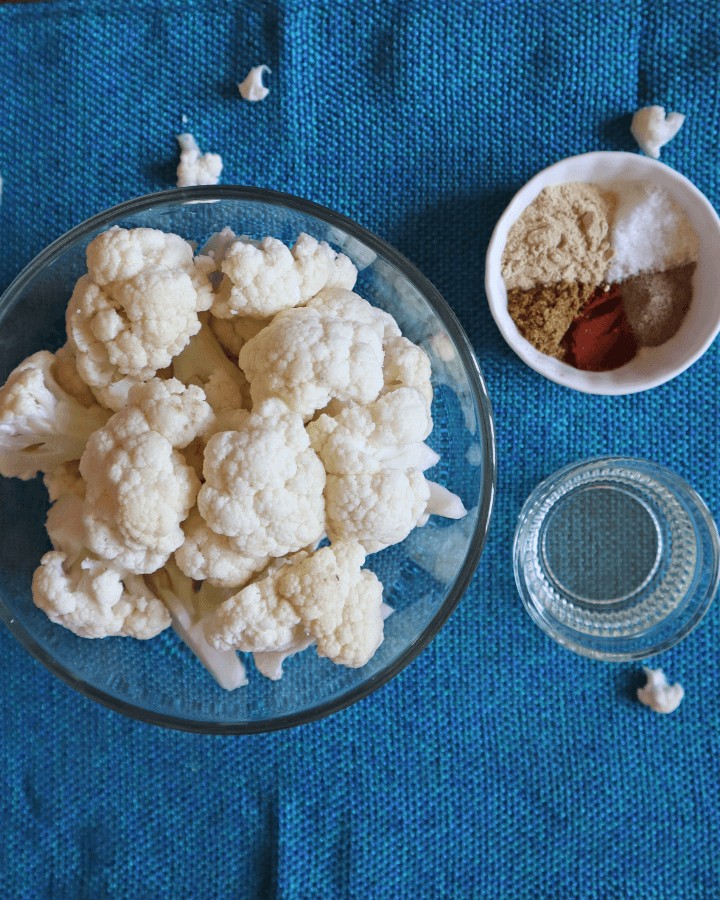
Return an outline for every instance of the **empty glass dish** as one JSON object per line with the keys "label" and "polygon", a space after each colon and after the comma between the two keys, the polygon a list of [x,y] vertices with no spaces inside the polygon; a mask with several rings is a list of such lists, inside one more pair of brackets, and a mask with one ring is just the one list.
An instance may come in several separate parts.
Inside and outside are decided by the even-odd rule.
{"label": "empty glass dish", "polygon": [[702,499],[690,486],[667,468],[645,460],[605,457],[572,464],[553,474],[533,491],[520,513],[514,544],[514,570],[519,592],[532,619],[557,642],[583,655],[606,660],[642,659],[668,648],[683,638],[701,619],[714,598],[720,576],[720,539],[715,525]]}

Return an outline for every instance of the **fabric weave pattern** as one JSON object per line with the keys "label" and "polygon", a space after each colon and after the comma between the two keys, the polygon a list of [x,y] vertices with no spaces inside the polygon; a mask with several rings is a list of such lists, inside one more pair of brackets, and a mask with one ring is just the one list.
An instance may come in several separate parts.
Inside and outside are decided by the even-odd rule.
{"label": "fabric weave pattern", "polygon": [[[0,633],[4,702],[1,709],[0,878],[3,896],[25,898],[599,897],[717,897],[719,876],[720,608],[659,663],[687,689],[683,706],[670,717],[655,716],[632,700],[639,667],[600,664],[564,652],[531,624],[514,589],[510,551],[516,516],[534,484],[568,461],[602,453],[646,457],[668,465],[697,488],[716,517],[720,511],[717,470],[720,411],[717,344],[683,376],[649,393],[617,398],[583,396],[545,381],[513,356],[490,319],[483,292],[483,257],[494,223],[516,189],[536,171],[565,156],[596,149],[634,150],[629,117],[638,106],[654,102],[687,114],[686,124],[661,157],[693,180],[717,207],[720,202],[717,2],[525,0],[393,0],[249,2],[61,0],[0,6],[0,169],[5,181],[0,213],[0,290],[48,243],[85,218],[117,202],[174,184],[177,132],[188,130],[225,160],[224,181],[286,190],[336,208],[388,240],[425,271],[457,313],[477,352],[496,412],[499,473],[496,511],[479,571],[454,615],[431,646],[395,680],[359,705],[295,731],[241,738],[216,738],[168,732],[125,719],[78,696],[27,655],[4,629]],[[268,99],[254,105],[240,100],[235,84],[260,62],[270,66]]]}

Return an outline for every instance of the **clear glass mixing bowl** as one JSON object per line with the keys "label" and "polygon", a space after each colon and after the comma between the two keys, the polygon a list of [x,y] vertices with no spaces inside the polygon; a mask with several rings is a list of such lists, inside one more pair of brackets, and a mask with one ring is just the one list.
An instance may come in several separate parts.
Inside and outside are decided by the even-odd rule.
{"label": "clear glass mixing bowl", "polygon": [[64,312],[74,284],[85,268],[84,249],[96,234],[112,226],[160,228],[201,243],[225,225],[253,237],[272,235],[291,242],[302,230],[346,253],[360,269],[357,292],[394,315],[406,336],[423,346],[432,360],[435,394],[433,409],[435,426],[429,442],[442,457],[431,477],[459,494],[470,513],[460,522],[433,519],[401,544],[367,558],[385,587],[385,600],[396,610],[386,623],[386,641],[364,668],[351,670],[319,658],[312,648],[286,662],[284,678],[277,683],[264,679],[247,660],[250,685],[230,693],[221,689],[171,629],[149,642],[118,638],[85,640],[50,622],[31,602],[31,574],[50,545],[43,525],[49,500],[40,479],[30,482],[0,478],[0,617],[21,643],[55,674],[85,695],[137,719],[169,727],[209,733],[244,733],[277,729],[317,719],[361,699],[396,675],[427,645],[452,612],[476,569],[489,523],[495,482],[495,449],[491,408],[483,379],[467,338],[444,299],[418,270],[388,245],[345,217],[310,202],[287,195],[253,188],[218,186],[167,191],[132,200],[93,217],[54,242],[23,270],[0,299],[0,385],[22,359],[41,348],[55,349],[64,342]]}

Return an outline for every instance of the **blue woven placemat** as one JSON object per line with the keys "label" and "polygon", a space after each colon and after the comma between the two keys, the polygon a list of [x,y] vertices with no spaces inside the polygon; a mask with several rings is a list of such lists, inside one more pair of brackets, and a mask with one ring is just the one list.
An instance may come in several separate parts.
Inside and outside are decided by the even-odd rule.
{"label": "blue woven placemat", "polygon": [[[129,197],[172,185],[182,115],[203,148],[223,154],[226,181],[283,189],[339,209],[397,246],[434,281],[465,325],[483,367],[496,412],[499,467],[498,499],[490,538],[473,585],[441,634],[413,665],[377,694],[328,720],[291,732],[244,738],[211,738],[166,732],[128,720],[72,693],[0,631],[3,702],[0,706],[0,893],[12,898],[437,897],[701,897],[718,895],[720,753],[719,607],[685,642],[662,657],[662,665],[687,688],[684,706],[670,718],[655,716],[632,701],[638,667],[594,663],[561,650],[530,623],[516,596],[509,557],[515,518],[532,486],[567,461],[599,453],[635,454],[668,464],[697,488],[718,516],[718,347],[678,379],[649,393],[625,398],[586,397],[551,384],[524,367],[502,341],[487,312],[482,285],[484,250],[495,221],[513,192],[533,173],[561,157],[593,149],[633,149],[628,114],[653,101],[685,113],[688,121],[662,158],[691,178],[717,206],[720,201],[717,3],[703,2],[408,2],[122,2],[0,5],[0,171],[6,180],[0,211],[0,289],[47,243],[88,216]],[[234,84],[259,62],[271,66],[270,95],[262,104],[242,103]]]}

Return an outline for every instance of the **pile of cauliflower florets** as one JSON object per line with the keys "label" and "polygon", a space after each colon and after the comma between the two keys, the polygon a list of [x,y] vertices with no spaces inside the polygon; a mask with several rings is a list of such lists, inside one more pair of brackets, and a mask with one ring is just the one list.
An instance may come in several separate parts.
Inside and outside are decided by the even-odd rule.
{"label": "pile of cauliflower florets", "polygon": [[0,474],[27,479],[43,472],[51,503],[46,527],[54,549],[44,555],[33,577],[33,600],[51,619],[80,636],[152,638],[171,625],[228,690],[247,682],[237,650],[253,653],[258,671],[276,680],[286,657],[314,643],[319,655],[350,668],[365,665],[381,644],[386,614],[381,582],[363,566],[367,555],[399,542],[433,513],[459,519],[466,512],[459,498],[423,476],[439,457],[425,442],[432,429],[430,361],[422,349],[403,337],[394,319],[353,292],[358,271],[347,257],[303,233],[291,248],[271,236],[258,242],[223,229],[195,256],[192,245],[177,235],[151,229],[115,229],[99,234],[87,248],[87,272],[76,284],[66,312],[67,343],[55,353],[40,350],[16,367],[0,392]]}

